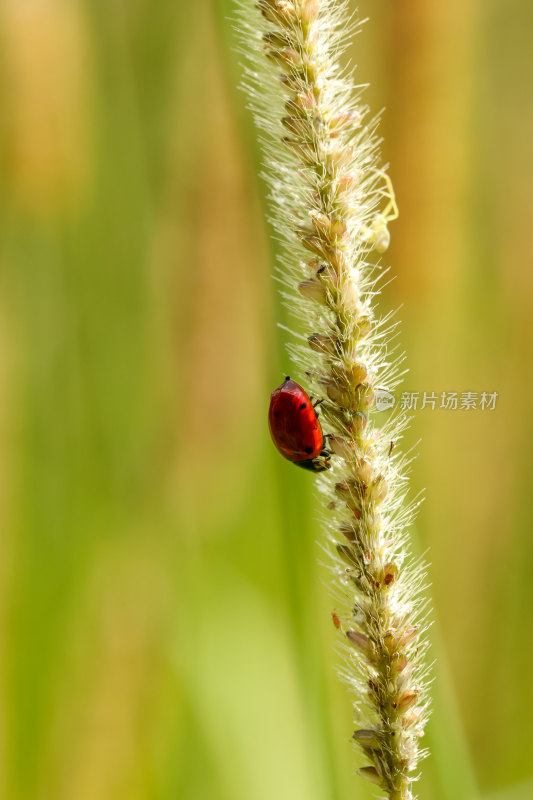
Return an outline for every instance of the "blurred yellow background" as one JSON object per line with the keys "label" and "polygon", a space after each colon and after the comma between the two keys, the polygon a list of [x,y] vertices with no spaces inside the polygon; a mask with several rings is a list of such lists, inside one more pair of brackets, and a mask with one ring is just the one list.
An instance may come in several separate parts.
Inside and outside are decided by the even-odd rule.
{"label": "blurred yellow background", "polygon": [[[1,161],[0,352],[0,798],[18,800],[364,800],[373,794],[355,774],[349,703],[335,675],[334,633],[310,475],[281,460],[269,440],[265,417],[271,390],[288,368],[280,304],[271,275],[274,253],[263,219],[265,189],[257,177],[259,155],[244,98],[235,88],[239,74],[228,0],[0,0]],[[412,481],[413,493],[425,486],[427,498],[414,531],[416,551],[429,549],[433,599],[434,714],[426,736],[433,755],[424,763],[419,796],[436,800],[526,800],[533,797],[532,672],[533,548],[531,521],[533,203],[532,5],[530,0],[423,2],[419,0],[361,0],[360,15],[372,17],[350,52],[374,110],[386,106],[381,132],[401,212],[387,257],[397,277],[380,299],[384,310],[403,303],[401,341],[408,353],[407,391],[498,391],[496,411],[418,411],[407,444],[422,439]]]}

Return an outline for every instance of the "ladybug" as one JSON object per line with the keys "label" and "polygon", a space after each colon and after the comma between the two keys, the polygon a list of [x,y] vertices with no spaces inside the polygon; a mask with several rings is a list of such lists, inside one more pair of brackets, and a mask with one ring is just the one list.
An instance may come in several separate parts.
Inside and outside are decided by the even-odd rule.
{"label": "ladybug", "polygon": [[325,441],[315,408],[318,403],[313,404],[304,389],[296,382],[287,377],[283,383],[272,392],[269,411],[269,427],[274,444],[283,456],[296,465],[314,472],[320,472],[329,468],[330,453],[325,448]]}

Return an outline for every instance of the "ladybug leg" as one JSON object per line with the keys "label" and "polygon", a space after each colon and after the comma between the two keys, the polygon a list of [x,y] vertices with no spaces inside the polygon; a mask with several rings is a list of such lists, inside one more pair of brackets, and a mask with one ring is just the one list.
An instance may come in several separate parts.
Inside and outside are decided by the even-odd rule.
{"label": "ladybug leg", "polygon": [[322,449],[320,453],[320,456],[325,457],[329,463],[329,458],[331,457],[332,453],[331,451],[327,449],[327,444],[326,440],[332,435],[330,434],[325,434],[323,437],[323,442]]}
{"label": "ladybug leg", "polygon": [[319,412],[317,409],[317,408],[324,400],[324,398],[321,398],[312,403],[312,406],[315,411],[317,418],[319,417]]}

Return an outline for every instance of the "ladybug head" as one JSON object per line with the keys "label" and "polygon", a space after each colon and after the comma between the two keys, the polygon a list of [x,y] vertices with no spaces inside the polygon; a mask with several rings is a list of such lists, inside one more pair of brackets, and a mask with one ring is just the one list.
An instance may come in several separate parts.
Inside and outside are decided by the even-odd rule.
{"label": "ladybug head", "polygon": [[319,455],[311,459],[292,462],[296,465],[305,469],[316,473],[324,471],[331,468],[330,459],[331,454],[328,450],[324,449],[319,453]]}

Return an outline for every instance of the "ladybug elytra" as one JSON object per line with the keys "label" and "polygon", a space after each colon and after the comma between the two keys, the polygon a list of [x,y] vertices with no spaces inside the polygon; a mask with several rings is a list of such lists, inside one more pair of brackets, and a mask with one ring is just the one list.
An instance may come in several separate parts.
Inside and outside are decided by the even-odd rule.
{"label": "ladybug elytra", "polygon": [[298,383],[288,378],[272,392],[269,411],[269,427],[274,444],[283,456],[296,465],[314,472],[319,472],[329,468],[330,453],[325,448],[325,441],[315,408],[305,391]]}

